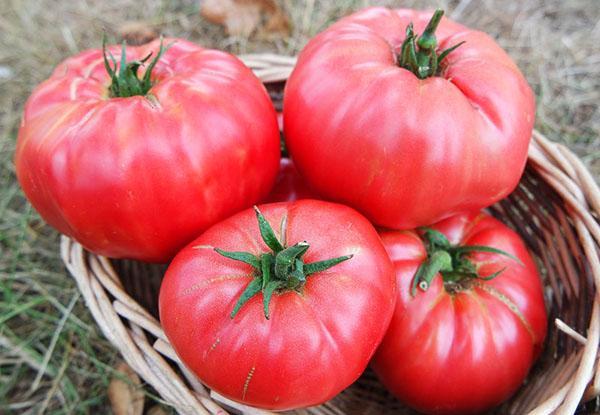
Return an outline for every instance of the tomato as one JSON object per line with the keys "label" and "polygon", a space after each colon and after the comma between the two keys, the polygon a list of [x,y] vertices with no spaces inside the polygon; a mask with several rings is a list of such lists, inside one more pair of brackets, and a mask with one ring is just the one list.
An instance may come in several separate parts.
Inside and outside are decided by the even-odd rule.
{"label": "tomato", "polygon": [[347,204],[357,209],[378,225],[396,229],[407,229],[430,224],[456,213],[476,210],[494,203],[507,195],[515,188],[524,169],[534,121],[535,103],[531,88],[509,56],[486,34],[472,30],[445,18],[438,22],[443,12],[436,12],[430,30],[424,30],[432,14],[428,12],[368,8],[341,20],[311,40],[301,53],[285,89],[283,110],[286,144],[299,171],[312,189],[325,198]]}
{"label": "tomato", "polygon": [[[238,59],[224,52],[206,49],[181,39],[164,40],[172,45],[165,51],[158,40],[139,47],[128,47],[125,54],[127,64],[107,61],[108,68],[125,67],[124,74],[109,75],[104,63],[102,50],[90,50],[68,59],[58,66],[49,79],[35,89],[26,104],[17,143],[15,161],[18,179],[27,197],[45,220],[61,232],[74,238],[91,251],[111,257],[126,257],[149,261],[165,262],[202,231],[218,221],[264,198],[273,184],[277,172],[279,156],[279,136],[275,111],[263,85]],[[150,53],[161,55],[159,59],[140,66],[140,61]],[[116,46],[107,49],[112,54],[121,54]],[[148,68],[144,75],[137,76],[139,68]]]}
{"label": "tomato", "polygon": [[301,176],[300,176],[291,159],[283,157],[280,161],[280,165],[279,172],[276,179],[275,184],[270,193],[264,201],[266,203],[273,202],[294,201],[300,199],[315,198],[314,193],[310,190]]}
{"label": "tomato", "polygon": [[168,338],[180,358],[208,387],[233,400],[257,407],[280,410],[316,405],[330,399],[358,378],[365,368],[384,335],[394,309],[395,289],[393,268],[377,233],[369,221],[350,207],[308,199],[294,202],[263,205],[257,215],[249,208],[212,227],[178,254],[168,268],[160,290],[159,307],[161,323]]}
{"label": "tomato", "polygon": [[[541,282],[533,260],[517,234],[497,220],[483,213],[456,215],[435,225],[424,234],[413,231],[384,231],[380,234],[396,270],[397,304],[390,327],[373,361],[373,367],[384,384],[405,403],[422,412],[433,414],[464,414],[481,412],[494,406],[511,396],[522,383],[532,363],[540,353],[546,332],[547,322]],[[451,262],[437,261],[450,253]]]}

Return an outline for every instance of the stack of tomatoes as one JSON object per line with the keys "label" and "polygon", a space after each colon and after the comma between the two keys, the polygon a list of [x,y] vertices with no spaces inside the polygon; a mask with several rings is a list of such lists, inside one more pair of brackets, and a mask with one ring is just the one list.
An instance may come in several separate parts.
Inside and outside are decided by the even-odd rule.
{"label": "stack of tomatoes", "polygon": [[333,397],[357,379],[370,362],[383,383],[406,404],[426,413],[468,413],[485,411],[506,399],[518,388],[541,350],[547,324],[541,282],[532,258],[517,234],[481,210],[508,195],[517,185],[525,165],[535,109],[532,91],[511,58],[488,36],[441,17],[443,13],[370,8],[344,18],[311,40],[302,52],[286,87],[283,111],[285,142],[292,159],[281,159],[277,117],[263,85],[237,58],[222,52],[204,49],[183,39],[156,41],[140,47],[113,46],[84,52],[63,62],[33,93],[26,105],[15,155],[18,178],[28,198],[47,222],[98,255],[170,263],[160,290],[160,322],[180,358],[206,385],[227,397],[252,406],[281,410],[317,405]]}

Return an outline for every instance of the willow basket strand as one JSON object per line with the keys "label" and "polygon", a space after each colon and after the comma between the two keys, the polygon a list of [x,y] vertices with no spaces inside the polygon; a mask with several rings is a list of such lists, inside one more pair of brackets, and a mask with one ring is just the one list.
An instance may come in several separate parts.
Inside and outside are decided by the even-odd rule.
{"label": "willow basket strand", "polygon": [[[534,131],[529,152],[527,167],[519,186],[509,197],[490,208],[490,212],[518,231],[535,257],[544,279],[546,300],[551,322],[544,352],[534,367],[525,383],[513,398],[494,412],[505,414],[573,414],[579,405],[600,395],[598,347],[600,335],[600,311],[596,288],[600,283],[600,226],[598,220],[600,212],[600,191],[592,176],[579,159],[563,145],[551,142],[538,132]],[[206,388],[182,365],[168,341],[157,318],[157,296],[164,267],[132,261],[113,260],[90,253],[73,240],[63,235],[61,242],[62,259],[81,292],[90,311],[104,335],[120,352],[127,363],[170,404],[181,414],[224,414],[232,412],[247,414],[267,414],[271,412],[244,406],[229,400]],[[333,415],[354,414],[412,413],[386,392],[368,369],[358,381],[331,401],[321,406],[291,412],[297,414]],[[295,58],[268,54],[242,55],[243,60],[267,86],[276,107],[280,110],[283,86],[295,63]]]}

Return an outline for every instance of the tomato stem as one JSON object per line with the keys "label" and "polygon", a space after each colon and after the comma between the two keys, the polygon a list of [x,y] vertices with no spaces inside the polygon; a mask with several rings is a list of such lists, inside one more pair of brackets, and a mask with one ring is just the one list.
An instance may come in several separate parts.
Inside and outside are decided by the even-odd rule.
{"label": "tomato stem", "polygon": [[466,255],[473,252],[483,252],[494,253],[505,256],[513,260],[522,266],[523,264],[521,260],[509,253],[493,247],[478,245],[452,245],[448,240],[445,235],[440,232],[430,228],[422,228],[427,254],[427,258],[416,271],[411,287],[411,295],[415,297],[417,287],[423,291],[427,290],[435,276],[440,273],[445,283],[452,284],[458,284],[473,279],[490,280],[501,274],[507,268],[504,268],[487,276],[480,276],[476,267],[473,263]]}
{"label": "tomato stem", "polygon": [[155,57],[150,62],[142,78],[138,78],[138,69],[145,64],[152,57],[152,52],[140,60],[135,60],[127,63],[126,52],[126,42],[122,41],[120,61],[118,65],[114,56],[106,49],[106,35],[104,35],[102,48],[103,52],[104,66],[111,79],[111,83],[109,87],[109,96],[112,98],[120,97],[143,96],[147,95],[153,84],[151,77],[152,71],[158,61],[165,52],[169,49],[172,44],[164,46],[162,37],[161,36],[159,50]]}
{"label": "tomato stem", "polygon": [[287,248],[279,241],[270,225],[256,205],[255,210],[262,239],[272,252],[268,252],[257,256],[248,252],[225,251],[215,247],[216,252],[225,257],[251,265],[254,269],[254,277],[238,299],[230,315],[233,319],[244,304],[259,292],[263,292],[263,309],[265,318],[269,320],[269,303],[274,292],[278,291],[282,292],[291,290],[299,291],[305,283],[308,276],[323,271],[351,258],[354,255],[347,255],[321,261],[305,264],[302,258],[309,248],[309,244],[303,240]]}
{"label": "tomato stem", "polygon": [[400,53],[398,57],[398,65],[413,72],[419,79],[424,79],[431,76],[438,76],[441,69],[440,63],[454,50],[463,44],[464,41],[457,44],[443,51],[438,55],[436,50],[437,46],[437,40],[435,32],[439,24],[444,13],[443,9],[437,9],[423,32],[419,37],[415,34],[412,22],[406,27],[406,38],[402,44]]}

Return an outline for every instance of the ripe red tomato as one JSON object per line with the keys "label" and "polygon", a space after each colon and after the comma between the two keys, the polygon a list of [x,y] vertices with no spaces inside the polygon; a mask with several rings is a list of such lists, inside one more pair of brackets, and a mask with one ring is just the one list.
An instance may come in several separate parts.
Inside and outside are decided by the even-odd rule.
{"label": "ripe red tomato", "polygon": [[[68,59],[58,66],[50,78],[35,89],[26,105],[18,138],[15,160],[18,178],[27,197],[47,222],[61,232],[74,238],[91,251],[112,257],[125,257],[158,262],[165,262],[200,232],[216,222],[264,198],[272,186],[277,172],[279,156],[279,136],[275,111],[262,84],[238,59],[226,53],[202,48],[185,40],[165,40],[174,43],[157,61],[149,79],[136,75],[140,61],[147,55],[159,51],[159,40],[139,47],[127,47],[127,71],[115,83],[105,68],[102,50],[90,50]],[[112,54],[120,53],[117,47],[110,47]],[[118,64],[108,59],[108,65],[113,68]],[[147,59],[145,68],[153,66]]]}
{"label": "ripe red tomato", "polygon": [[280,165],[279,172],[276,179],[275,184],[270,193],[264,201],[265,203],[289,201],[294,201],[300,199],[315,198],[314,194],[308,187],[303,179],[299,174],[291,159],[283,157],[280,161]]}
{"label": "ripe red tomato", "polygon": [[[535,264],[518,235],[499,221],[483,213],[454,216],[432,226],[444,236],[428,231],[438,241],[424,243],[423,235],[413,231],[385,231],[380,234],[396,270],[397,300],[395,312],[389,329],[373,361],[373,367],[386,387],[407,404],[427,414],[464,414],[484,411],[507,399],[522,383],[533,362],[539,354],[546,334],[547,320],[541,283]],[[452,264],[439,274],[432,270],[430,284],[422,271],[415,281],[417,270],[423,263],[430,264],[449,253]],[[501,250],[515,258],[493,252],[481,252],[489,248]],[[414,282],[419,283],[426,291],[412,288]]]}
{"label": "ripe red tomato", "polygon": [[[251,209],[245,210],[212,227],[178,254],[168,268],[160,290],[159,305],[161,325],[180,358],[206,385],[229,398],[252,406],[280,410],[316,405],[330,399],[360,376],[385,333],[394,307],[395,289],[393,268],[377,233],[368,220],[349,207],[316,200],[302,200],[289,203],[268,204],[261,207],[264,215],[255,215]],[[266,231],[264,217],[275,231]],[[315,264],[331,259],[327,268]],[[256,216],[262,223],[260,231]]]}
{"label": "ripe red tomato", "polygon": [[[418,37],[432,16],[431,12],[369,8],[345,18],[311,40],[299,56],[297,64],[286,86],[284,100],[284,128],[287,146],[300,173],[314,190],[323,197],[353,206],[378,225],[396,229],[407,229],[430,224],[456,213],[479,209],[490,205],[509,194],[517,184],[524,168],[534,120],[535,104],[532,92],[524,77],[506,53],[487,34],[471,30],[447,19],[442,19],[437,31],[437,42],[434,33]],[[460,45],[444,57],[439,52]],[[406,57],[417,56],[424,66]],[[414,30],[406,30],[410,22],[414,22]]]}

